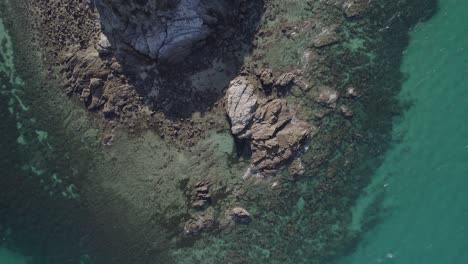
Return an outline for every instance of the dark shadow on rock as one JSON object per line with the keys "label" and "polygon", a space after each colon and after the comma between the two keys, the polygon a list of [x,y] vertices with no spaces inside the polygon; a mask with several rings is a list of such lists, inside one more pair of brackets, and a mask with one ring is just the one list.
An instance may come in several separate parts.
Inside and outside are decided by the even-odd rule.
{"label": "dark shadow on rock", "polygon": [[[154,3],[145,1],[123,2],[115,1],[111,3],[96,0],[98,10],[101,15],[101,26],[108,40],[112,54],[117,60],[130,84],[154,111],[164,113],[166,117],[174,119],[191,117],[192,112],[207,112],[224,94],[224,90],[232,79],[239,74],[245,58],[251,51],[257,26],[263,13],[263,0],[246,1],[242,0],[229,1],[225,0],[211,1],[200,1],[180,0],[177,5],[169,6],[163,9],[149,9]],[[112,24],[108,17],[114,15],[123,16],[120,22]],[[196,5],[187,13],[177,6]],[[124,17],[130,15],[135,16],[130,19]],[[143,38],[142,42],[136,41],[139,37]],[[134,20],[137,16],[141,20]],[[182,17],[179,21],[177,15]]]}

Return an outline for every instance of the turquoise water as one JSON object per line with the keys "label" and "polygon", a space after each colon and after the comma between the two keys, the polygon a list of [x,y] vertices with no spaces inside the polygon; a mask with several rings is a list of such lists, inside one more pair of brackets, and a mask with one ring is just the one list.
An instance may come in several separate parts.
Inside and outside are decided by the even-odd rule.
{"label": "turquoise water", "polygon": [[[405,53],[402,71],[409,76],[404,83],[399,99],[411,103],[410,107],[396,123],[393,133],[395,143],[385,157],[385,161],[376,173],[371,184],[354,209],[353,229],[362,230],[361,222],[370,216],[376,218],[377,223],[364,237],[351,254],[340,262],[344,264],[389,263],[407,264],[422,263],[428,264],[433,263],[468,263],[468,125],[467,121],[468,105],[468,23],[466,19],[468,12],[468,2],[457,0],[441,0],[439,4],[439,12],[429,21],[419,25],[412,30],[410,44]],[[374,205],[377,198],[380,202],[377,215],[363,214],[369,206]]]}

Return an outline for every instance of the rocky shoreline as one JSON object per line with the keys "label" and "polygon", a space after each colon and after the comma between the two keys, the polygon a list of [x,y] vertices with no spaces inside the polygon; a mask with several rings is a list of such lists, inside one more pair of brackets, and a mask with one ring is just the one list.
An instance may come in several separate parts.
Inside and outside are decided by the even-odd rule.
{"label": "rocky shoreline", "polygon": [[[117,221],[119,226],[127,226],[120,237],[138,242],[137,234],[147,234],[137,253],[120,251],[112,258],[123,263],[150,263],[152,258],[162,255],[167,263],[215,263],[226,261],[233,263],[277,263],[320,263],[320,259],[334,254],[344,242],[357,238],[345,226],[350,221],[349,208],[366,182],[372,168],[355,171],[365,157],[375,156],[384,151],[393,113],[388,109],[399,108],[392,96],[398,91],[400,78],[398,68],[389,68],[390,76],[382,70],[373,70],[382,63],[378,60],[385,52],[386,32],[375,34],[380,29],[403,28],[399,36],[404,38],[411,23],[403,18],[393,22],[385,12],[397,12],[401,7],[395,4],[372,3],[363,0],[303,1],[288,4],[281,1],[220,1],[216,4],[209,1],[188,1],[148,3],[112,1],[52,1],[26,1],[31,23],[50,77],[63,84],[64,92],[90,112],[98,125],[102,151],[109,154],[109,163],[140,158],[140,150],[147,158],[160,171],[116,167],[110,176],[100,176],[84,185],[83,195],[90,201],[108,202],[108,208],[93,207],[100,219],[119,213],[129,215]],[[221,157],[213,135],[226,135],[227,131],[235,144],[233,154]],[[384,75],[394,84],[386,93],[378,89]],[[122,241],[108,247],[109,252],[125,248],[126,242]],[[136,144],[134,153],[126,153],[125,142]],[[119,234],[106,230],[102,238],[119,238]],[[121,135],[127,132],[136,140],[127,142]],[[248,248],[251,240],[258,241],[258,248]],[[156,135],[139,141],[149,130]],[[91,187],[91,183],[98,183],[105,187]],[[391,54],[398,57],[400,49],[396,49]],[[397,58],[389,67],[399,66]],[[178,23],[179,17],[189,25]],[[192,262],[193,256],[204,256]],[[168,26],[160,33],[160,25]],[[291,255],[293,249],[302,253]],[[138,230],[133,236],[129,230]]]}

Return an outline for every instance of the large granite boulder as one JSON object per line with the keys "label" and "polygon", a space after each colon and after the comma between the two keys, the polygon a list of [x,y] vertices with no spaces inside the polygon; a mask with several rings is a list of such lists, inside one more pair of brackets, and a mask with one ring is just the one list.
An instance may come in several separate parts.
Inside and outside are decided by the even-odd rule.
{"label": "large granite boulder", "polygon": [[229,1],[225,0],[210,1],[206,0],[159,0],[155,1],[141,0],[95,0],[96,6],[100,14],[100,19],[103,31],[109,39],[111,43],[119,48],[130,48],[141,54],[163,61],[175,62],[181,60],[191,52],[193,47],[208,37],[219,20],[222,20],[224,16],[239,6],[240,0]]}
{"label": "large granite boulder", "polygon": [[294,117],[287,106],[286,101],[280,99],[276,99],[268,102],[257,110],[254,123],[252,127],[252,141],[251,145],[252,155],[252,168],[266,173],[273,173],[286,163],[291,160],[300,150],[302,146],[310,134],[311,128],[309,124]]}
{"label": "large granite boulder", "polygon": [[226,108],[227,114],[231,122],[231,130],[234,135],[239,138],[248,140],[252,152],[251,165],[251,171],[258,172],[265,175],[274,173],[293,159],[300,150],[312,131],[311,126],[307,123],[296,118],[290,110],[285,100],[281,99],[259,99],[255,94],[253,84],[243,77],[239,77],[232,81],[226,93]]}
{"label": "large granite boulder", "polygon": [[226,111],[230,119],[231,123],[231,130],[233,134],[240,138],[245,138],[249,136],[247,130],[250,126],[256,110],[257,108],[257,97],[254,91],[254,86],[244,77],[238,77],[231,82],[229,88],[226,93]]}

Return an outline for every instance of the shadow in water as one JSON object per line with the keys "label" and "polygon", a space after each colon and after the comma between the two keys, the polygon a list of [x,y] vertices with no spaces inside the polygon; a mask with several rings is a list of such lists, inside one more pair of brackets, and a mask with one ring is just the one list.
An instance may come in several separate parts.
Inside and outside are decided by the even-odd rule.
{"label": "shadow in water", "polygon": [[[238,75],[243,64],[244,59],[251,51],[257,26],[263,13],[263,0],[248,1],[200,1],[200,5],[208,6],[206,11],[209,18],[205,18],[202,26],[209,33],[201,39],[194,38],[189,54],[184,50],[186,45],[185,41],[177,38],[169,41],[177,43],[171,46],[177,46],[181,41],[182,51],[172,52],[171,59],[159,58],[138,43],[128,43],[133,37],[128,36],[128,28],[135,27],[143,28],[140,32],[134,33],[140,36],[147,34],[144,30],[158,31],[150,26],[146,21],[133,21],[125,25],[126,30],[116,29],[105,18],[100,21],[103,29],[115,51],[114,55],[120,63],[130,83],[138,93],[154,111],[162,112],[168,117],[173,119],[190,117],[193,112],[206,112],[224,95],[224,89],[234,77]],[[121,13],[128,12],[129,7],[125,4],[113,4],[103,5],[98,2],[97,8],[103,17],[110,16],[109,12],[126,17]],[[132,15],[154,19],[153,15],[146,10],[153,3],[142,3],[143,8],[131,7]]]}

